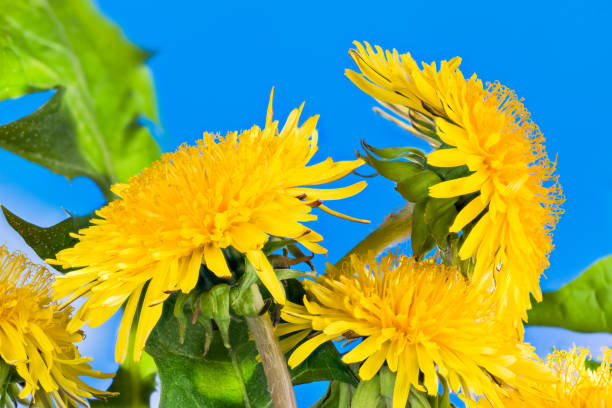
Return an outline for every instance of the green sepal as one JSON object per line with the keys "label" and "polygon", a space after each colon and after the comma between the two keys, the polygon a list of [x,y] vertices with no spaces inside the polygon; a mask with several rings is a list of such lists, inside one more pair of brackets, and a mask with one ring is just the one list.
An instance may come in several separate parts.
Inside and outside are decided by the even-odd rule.
{"label": "green sepal", "polygon": [[368,144],[362,140],[362,145],[364,149],[370,151],[379,157],[389,160],[398,159],[403,158],[418,162],[419,164],[424,165],[426,161],[426,154],[419,149],[412,147],[396,147],[380,148],[376,148]]}
{"label": "green sepal", "polygon": [[184,306],[187,300],[188,294],[180,293],[177,298],[174,307],[173,313],[178,322],[178,329],[179,341],[182,345],[184,342],[184,336],[187,325],[187,318],[185,314]]}
{"label": "green sepal", "polygon": [[371,166],[382,176],[393,181],[398,182],[411,176],[422,170],[422,166],[416,163],[400,160],[391,161],[376,159],[367,149],[365,152],[367,156],[366,159],[367,163]]}
{"label": "green sepal", "polygon": [[[7,221],[11,227],[15,230],[36,253],[42,260],[53,258],[60,251],[66,248],[74,246],[78,240],[69,236],[70,233],[75,233],[79,230],[88,226],[90,220],[95,214],[79,217],[70,217],[50,227],[42,227],[29,223],[11,212],[2,205],[2,210]],[[60,272],[67,272],[61,266],[51,265]]]}
{"label": "green sepal", "polygon": [[412,216],[412,223],[411,244],[414,257],[419,260],[435,247],[435,241],[425,220],[425,210],[429,200],[426,200],[419,203],[415,204]]}
{"label": "green sepal", "polygon": [[397,184],[396,189],[407,201],[418,203],[428,198],[429,196],[429,187],[438,183],[442,180],[436,173],[430,170],[423,170],[407,178],[402,180]]}
{"label": "green sepal", "polygon": [[202,293],[199,301],[201,317],[211,319],[216,323],[226,348],[230,347],[229,335],[230,317],[230,286],[226,284],[217,284],[209,290]]}
{"label": "green sepal", "polygon": [[442,247],[446,245],[446,239],[450,233],[449,228],[453,223],[457,215],[455,204],[458,198],[454,197],[452,198],[429,198],[425,208],[424,219],[428,226],[431,234],[439,247]]}
{"label": "green sepal", "polygon": [[331,381],[327,391],[325,395],[310,408],[351,408],[351,398],[354,391],[354,387],[348,384],[336,381]]}
{"label": "green sepal", "polygon": [[352,399],[351,408],[386,408],[387,404],[381,394],[379,375],[378,374],[368,381],[360,381],[353,395]]}

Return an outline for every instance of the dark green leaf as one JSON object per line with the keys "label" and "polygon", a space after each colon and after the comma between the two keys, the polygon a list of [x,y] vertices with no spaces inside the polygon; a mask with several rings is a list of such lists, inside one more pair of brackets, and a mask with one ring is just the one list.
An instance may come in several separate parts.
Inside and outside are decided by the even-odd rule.
{"label": "dark green leaf", "polygon": [[[146,349],[152,356],[158,368],[161,385],[161,407],[222,407],[227,408],[248,406],[252,408],[267,407],[272,406],[262,365],[256,361],[257,351],[253,342],[249,340],[246,325],[241,322],[231,321],[230,331],[231,352],[225,348],[220,336],[215,336],[205,357],[204,330],[200,323],[188,324],[183,345],[178,342],[178,324],[172,313],[173,305],[173,297],[165,302],[163,315],[148,339]],[[233,352],[238,369],[232,363],[231,353]]]}
{"label": "dark green leaf", "polygon": [[[176,295],[165,302],[163,315],[148,340],[146,350],[152,355],[159,370],[162,391],[161,400],[161,407],[241,407],[247,404],[252,408],[271,407],[271,401],[262,365],[255,360],[258,353],[254,342],[249,339],[247,326],[243,321],[232,320],[229,329],[230,350],[226,349],[220,336],[215,336],[205,356],[205,342],[204,329],[199,322],[192,324],[189,316],[183,344],[178,341],[179,326],[173,314]],[[357,380],[351,370],[341,362],[339,354],[331,342],[321,346],[299,366],[290,372],[293,383],[298,384],[315,381],[323,381],[335,379],[355,384]],[[235,359],[236,367],[232,362],[232,353]],[[235,369],[239,366],[240,374]]]}
{"label": "dark green leaf", "polygon": [[[2,206],[2,210],[9,225],[19,233],[30,247],[43,259],[54,258],[56,253],[65,248],[73,246],[78,240],[69,236],[69,233],[76,232],[80,229],[84,228],[89,224],[89,220],[93,217],[93,214],[81,217],[71,217],[55,225],[46,228],[37,226],[22,219]],[[60,271],[64,270],[58,266],[53,266]]]}
{"label": "dark green leaf", "polygon": [[159,157],[159,148],[147,130],[137,123],[140,116],[146,116],[153,121],[157,120],[154,92],[149,71],[144,64],[147,54],[127,41],[118,28],[104,19],[88,0],[0,0],[0,52],[2,59],[0,70],[0,100],[17,97],[38,90],[58,89],[56,95],[41,109],[29,116],[0,128],[0,146],[67,177],[85,176],[93,178],[108,197],[108,184],[125,180]]}
{"label": "dark green leaf", "polygon": [[612,333],[612,277],[612,256],[608,256],[597,261],[589,267],[577,278],[556,291],[543,293],[543,302],[533,304],[533,308],[528,312],[529,325],[554,326],[580,332],[605,332]]}

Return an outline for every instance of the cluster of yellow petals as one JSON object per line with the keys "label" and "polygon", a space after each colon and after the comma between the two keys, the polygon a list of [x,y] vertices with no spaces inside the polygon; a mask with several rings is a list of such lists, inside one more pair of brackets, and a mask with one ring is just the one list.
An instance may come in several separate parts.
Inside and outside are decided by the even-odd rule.
{"label": "cluster of yellow petals", "polygon": [[0,249],[0,356],[5,363],[14,367],[24,383],[19,398],[33,398],[34,406],[56,408],[89,406],[86,398],[110,396],[114,394],[96,390],[82,381],[79,377],[111,378],[114,374],[106,374],[93,370],[88,363],[91,359],[82,357],[74,343],[80,342],[83,337],[82,332],[71,333],[66,329],[70,318],[70,309],[59,310],[56,304],[51,301],[50,288],[53,277],[49,271],[43,267],[31,264],[24,255],[9,252],[3,245]]}
{"label": "cluster of yellow petals", "polygon": [[392,106],[398,112],[417,111],[430,117],[438,135],[444,144],[428,156],[428,164],[435,167],[466,166],[470,172],[468,176],[442,182],[430,188],[430,196],[440,198],[467,196],[472,198],[461,210],[450,228],[450,232],[459,232],[471,222],[476,221],[461,247],[459,255],[464,259],[475,257],[474,280],[490,285],[494,281],[500,297],[500,309],[508,311],[516,320],[519,316],[526,320],[526,311],[530,306],[530,293],[540,302],[541,296],[539,278],[548,265],[548,255],[553,247],[551,233],[561,212],[559,207],[563,200],[561,189],[554,173],[555,165],[548,159],[543,146],[544,139],[538,127],[529,119],[530,115],[514,92],[499,84],[491,84],[485,87],[475,74],[467,80],[459,70],[460,58],[441,62],[438,70],[435,63],[420,68],[410,55],[376,49],[356,43],[357,49],[351,52],[362,74],[347,70],[347,76],[365,92]]}
{"label": "cluster of yellow petals", "polygon": [[347,269],[328,271],[327,275],[304,283],[306,294],[302,305],[289,303],[282,309],[282,317],[286,322],[277,326],[277,335],[282,337],[280,346],[289,350],[306,338],[310,337],[295,349],[288,362],[294,368],[324,342],[344,338],[351,339],[362,338],[362,342],[342,357],[345,363],[363,362],[358,373],[363,380],[371,379],[380,369],[385,362],[391,371],[397,373],[393,396],[393,408],[405,407],[411,386],[434,395],[438,393],[438,374],[445,378],[451,389],[472,398],[483,396],[496,407],[503,407],[501,400],[506,391],[497,384],[510,384],[525,396],[540,395],[535,389],[535,383],[549,384],[553,379],[548,369],[538,362],[530,346],[521,342],[504,327],[507,323],[496,318],[496,298],[488,291],[473,287],[456,269],[427,261],[419,262],[402,255],[391,254],[383,257],[378,265],[375,261],[367,263],[353,256]]}
{"label": "cluster of yellow petals", "polygon": [[[600,366],[595,369],[588,369],[585,363],[590,356],[590,350],[574,346],[571,350],[556,350],[546,358],[546,362],[558,379],[557,383],[553,385],[542,385],[542,389],[553,396],[546,398],[533,398],[526,401],[512,393],[503,400],[505,408],[603,408],[612,407],[612,349],[605,347],[601,348],[603,354]],[[491,406],[485,401],[480,401],[470,406],[476,408],[488,408]]]}
{"label": "cluster of yellow petals", "polygon": [[183,145],[175,153],[163,154],[162,159],[129,180],[128,184],[114,185],[113,192],[120,197],[97,212],[99,218],[91,220],[93,225],[73,235],[80,240],[74,247],[60,251],[50,262],[68,268],[82,268],[57,278],[53,295],[67,304],[80,297],[87,299],[72,320],[70,328],[77,331],[86,321],[94,328],[108,319],[125,303],[115,355],[117,362],[125,359],[132,324],[142,293],[144,297],[136,332],[134,358],[138,360],[147,338],[161,316],[163,303],[171,292],[189,293],[197,284],[202,262],[219,278],[232,277],[222,250],[230,246],[244,254],[255,268],[261,280],[279,304],[286,302],[284,290],[262,249],[270,235],[295,239],[314,253],[324,253],[325,249],[317,244],[323,237],[301,223],[318,219],[311,212],[314,206],[332,214],[357,221],[327,208],[322,202],[349,197],[358,193],[367,185],[364,181],[343,188],[323,189],[306,187],[336,181],[363,164],[362,160],[335,162],[330,158],[317,164],[307,165],[317,150],[317,115],[298,125],[302,108],[293,110],[281,130],[272,118],[271,98],[264,130],[256,126],[241,133],[232,132],[223,137],[206,133],[196,146]]}

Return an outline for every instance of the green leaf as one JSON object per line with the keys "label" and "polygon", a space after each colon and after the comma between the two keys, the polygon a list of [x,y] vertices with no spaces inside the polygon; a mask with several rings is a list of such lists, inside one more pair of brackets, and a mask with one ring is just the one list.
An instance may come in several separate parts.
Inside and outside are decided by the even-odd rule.
{"label": "green leaf", "polygon": [[25,158],[69,178],[84,176],[92,178],[109,198],[108,185],[118,181],[124,181],[159,157],[159,149],[147,129],[138,124],[139,117],[146,116],[153,121],[157,120],[154,92],[150,74],[144,62],[148,54],[128,42],[119,29],[108,21],[86,0],[0,0],[0,100],[18,97],[34,91],[57,89],[55,96],[39,110],[15,122],[0,127],[0,146]]}
{"label": "green leaf", "polygon": [[[89,224],[89,220],[93,217],[93,214],[81,217],[70,217],[50,227],[39,227],[24,220],[11,212],[3,206],[1,206],[5,217],[10,226],[18,232],[26,242],[36,253],[42,259],[54,258],[56,253],[65,248],[73,246],[77,241],[77,239],[70,237],[68,233],[76,232],[80,229],[84,228]],[[65,272],[60,266],[53,266],[60,271]]]}
{"label": "green leaf", "polygon": [[580,332],[605,332],[612,333],[612,281],[612,254],[599,260],[589,267],[577,278],[556,291],[543,293],[543,302],[533,304],[532,308],[528,313],[528,321],[529,325],[554,326]]}
{"label": "green leaf", "polygon": [[[191,324],[191,317],[188,315],[183,344],[178,341],[179,326],[173,312],[176,294],[165,302],[163,315],[148,339],[146,349],[152,356],[158,368],[161,385],[161,407],[248,407],[255,408],[272,406],[262,365],[256,359],[258,353],[254,342],[250,340],[246,323],[233,318],[229,328],[230,350],[225,348],[221,336],[215,336],[205,356],[205,330],[198,322]],[[357,380],[351,370],[341,362],[339,352],[329,343],[320,347],[304,362],[290,373],[294,384],[316,381],[336,380],[356,384]]]}
{"label": "green leaf", "polygon": [[[204,329],[199,323],[187,325],[183,345],[178,342],[178,326],[172,312],[174,299],[165,301],[162,317],[148,339],[146,349],[152,356],[158,368],[161,385],[160,407],[252,407],[271,407],[271,402],[262,365],[256,361],[257,351],[253,342],[249,341],[248,331],[245,324],[233,321],[230,328],[231,351],[225,348],[220,336],[215,336],[206,355],[204,357]],[[231,352],[234,353],[236,366],[232,363]]]}

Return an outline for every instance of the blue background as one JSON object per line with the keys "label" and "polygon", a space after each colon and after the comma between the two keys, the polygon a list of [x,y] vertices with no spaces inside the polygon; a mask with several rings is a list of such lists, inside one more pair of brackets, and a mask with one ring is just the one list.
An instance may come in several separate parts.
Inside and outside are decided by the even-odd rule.
{"label": "blue background", "polygon": [[[548,156],[558,156],[558,169],[566,198],[565,213],[555,232],[556,249],[551,256],[551,266],[541,284],[545,290],[553,290],[570,281],[595,260],[612,252],[612,175],[609,165],[611,81],[609,77],[611,58],[609,23],[612,12],[604,2],[579,2],[562,0],[551,2],[516,1],[508,2],[405,1],[396,3],[376,2],[213,2],[106,0],[98,4],[103,13],[121,26],[130,40],[155,54],[148,63],[154,73],[163,129],[160,142],[164,150],[173,150],[182,142],[192,143],[205,131],[237,130],[264,123],[269,90],[275,85],[275,117],[284,121],[290,110],[306,100],[305,115],[319,114],[320,151],[314,158],[352,159],[362,137],[375,146],[412,145],[425,147],[410,135],[371,112],[374,101],[351,84],[343,74],[345,68],[354,66],[347,52],[353,40],[364,40],[403,52],[410,51],[417,61],[430,61],[462,56],[464,74],[476,73],[485,80],[498,80],[518,91],[547,138]],[[101,195],[91,181],[79,178],[70,182],[12,154],[0,150],[0,202],[24,218],[47,227],[66,217],[63,208],[78,215],[87,213],[104,203]],[[329,255],[316,261],[319,270],[326,261],[334,262],[383,220],[384,216],[403,202],[386,179],[369,179],[370,186],[357,197],[334,203],[333,208],[374,222],[365,226],[321,214],[317,229],[324,236]],[[544,356],[553,346],[566,347],[575,344],[594,347],[595,355],[601,344],[612,345],[611,334],[576,334],[559,329],[528,327],[527,338]],[[82,351],[96,358],[94,366],[113,371],[112,351],[118,320],[114,318],[108,324],[89,332]],[[15,120],[41,105],[50,95],[43,93],[0,103],[0,124]],[[297,387],[299,407],[308,407],[325,391],[325,383]],[[0,240],[37,258],[1,218]]]}

